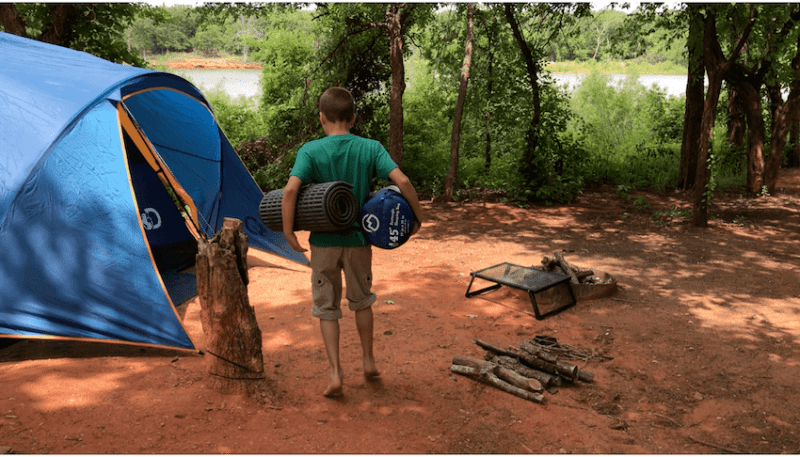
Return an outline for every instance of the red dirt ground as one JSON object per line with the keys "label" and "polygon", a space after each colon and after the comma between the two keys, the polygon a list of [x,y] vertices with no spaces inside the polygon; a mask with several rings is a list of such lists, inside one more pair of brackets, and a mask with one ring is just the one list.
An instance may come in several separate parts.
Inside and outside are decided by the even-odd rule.
{"label": "red dirt ground", "polygon": [[[778,195],[752,199],[720,195],[710,212],[715,218],[706,229],[694,228],[681,216],[655,218],[652,212],[688,207],[684,193],[638,193],[652,208],[644,211],[615,195],[612,189],[587,191],[572,204],[523,209],[494,203],[424,204],[429,221],[409,243],[394,251],[374,250],[375,349],[382,375],[380,383],[366,383],[361,373],[360,350],[352,313],[345,310],[341,339],[346,396],[333,400],[320,395],[327,384],[327,365],[316,320],[309,316],[309,269],[251,249],[249,294],[263,335],[263,353],[274,396],[265,404],[237,395],[224,395],[208,389],[203,356],[180,352],[104,344],[24,341],[0,351],[0,447],[15,453],[511,453],[800,453],[800,386],[800,173],[795,170],[783,174]],[[526,401],[449,372],[454,355],[483,356],[474,339],[512,346],[537,335],[555,336],[559,341],[614,358],[577,363],[595,374],[594,382],[562,386],[541,405]],[[469,300],[464,294],[472,271],[503,262],[530,265],[561,251],[572,264],[610,273],[618,279],[620,289],[614,296],[584,302],[541,321],[532,317],[530,304],[505,288]],[[197,298],[185,307],[185,325],[198,346],[204,347]]]}
{"label": "red dirt ground", "polygon": [[167,66],[172,69],[238,69],[259,70],[263,69],[261,63],[257,62],[245,63],[237,62],[219,58],[192,58],[180,59],[176,58],[168,62]]}

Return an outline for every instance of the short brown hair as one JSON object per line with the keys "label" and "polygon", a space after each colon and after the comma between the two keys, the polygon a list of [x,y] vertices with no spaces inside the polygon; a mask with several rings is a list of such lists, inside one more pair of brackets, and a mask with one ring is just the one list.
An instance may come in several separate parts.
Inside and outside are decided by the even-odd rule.
{"label": "short brown hair", "polygon": [[355,107],[354,100],[351,93],[345,89],[340,87],[329,87],[322,95],[319,100],[318,106],[320,111],[324,114],[327,119],[332,122],[347,122],[351,121],[355,113]]}

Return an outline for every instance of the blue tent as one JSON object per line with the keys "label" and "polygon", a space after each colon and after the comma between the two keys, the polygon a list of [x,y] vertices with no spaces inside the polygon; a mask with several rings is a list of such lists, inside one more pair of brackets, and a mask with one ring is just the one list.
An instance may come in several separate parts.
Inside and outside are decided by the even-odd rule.
{"label": "blue tent", "polygon": [[250,246],[307,264],[305,257],[291,250],[283,235],[269,231],[262,223],[257,210],[263,195],[216,122],[210,106],[198,89],[184,79],[171,74],[111,63],[92,55],[0,32],[0,263],[0,338],[57,338],[124,343],[197,350],[182,324],[176,306],[197,294],[196,279],[192,273],[198,238],[210,239],[221,229],[224,216],[242,220]]}

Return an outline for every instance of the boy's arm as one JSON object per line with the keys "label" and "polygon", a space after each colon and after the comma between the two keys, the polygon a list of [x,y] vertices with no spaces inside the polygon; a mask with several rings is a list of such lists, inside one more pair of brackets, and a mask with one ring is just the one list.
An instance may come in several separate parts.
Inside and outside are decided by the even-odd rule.
{"label": "boy's arm", "polygon": [[293,249],[298,252],[305,252],[308,250],[302,247],[299,243],[293,229],[295,216],[295,212],[298,192],[303,182],[297,176],[291,175],[289,179],[283,193],[281,211],[282,216],[283,232],[288,242]]}
{"label": "boy's arm", "polygon": [[420,228],[423,220],[423,214],[416,191],[409,179],[400,169],[398,166],[389,173],[388,177],[400,190],[402,195],[410,204],[415,216],[415,223],[412,231],[412,235],[416,233]]}

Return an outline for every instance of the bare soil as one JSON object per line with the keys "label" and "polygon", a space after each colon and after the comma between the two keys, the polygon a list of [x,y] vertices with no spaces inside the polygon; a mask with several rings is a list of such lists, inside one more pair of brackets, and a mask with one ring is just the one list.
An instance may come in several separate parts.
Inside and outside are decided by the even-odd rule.
{"label": "bare soil", "polygon": [[167,67],[174,69],[233,69],[262,70],[262,64],[258,62],[239,62],[223,58],[206,58],[200,57],[190,54],[185,57],[179,56],[174,56],[166,62]]}
{"label": "bare soil", "polygon": [[[353,314],[345,309],[341,338],[346,394],[337,400],[321,396],[327,384],[327,364],[316,319],[310,317],[310,284],[308,268],[251,249],[249,294],[263,335],[263,353],[272,393],[265,402],[209,390],[202,355],[111,344],[24,340],[0,351],[0,447],[15,453],[568,453],[800,453],[800,349],[800,171],[783,171],[778,195],[747,199],[734,195],[717,197],[708,229],[693,228],[676,210],[689,209],[684,193],[638,193],[652,208],[643,210],[605,188],[585,192],[573,204],[519,208],[496,203],[424,204],[429,220],[417,236],[396,251],[374,250],[375,349],[382,375],[378,383],[364,381]],[[527,401],[449,372],[453,355],[484,356],[475,338],[505,347],[538,335],[554,336],[561,342],[613,358],[577,362],[581,369],[595,373],[594,382],[565,385],[547,394],[544,405]],[[473,298],[464,297],[471,272],[504,262],[530,266],[559,251],[573,264],[612,274],[619,282],[617,294],[583,302],[541,321],[532,317],[531,303],[507,287]],[[204,345],[197,298],[182,308],[186,328],[200,349]]]}

